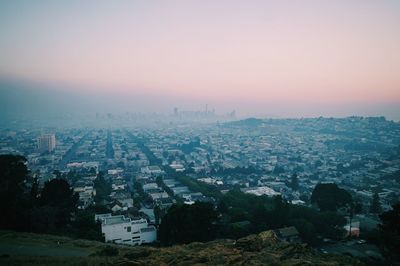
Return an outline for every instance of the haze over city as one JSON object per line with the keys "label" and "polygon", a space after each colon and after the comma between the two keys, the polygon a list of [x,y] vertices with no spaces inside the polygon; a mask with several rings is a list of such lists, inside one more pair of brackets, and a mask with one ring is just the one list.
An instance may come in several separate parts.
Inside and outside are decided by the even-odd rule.
{"label": "haze over city", "polygon": [[17,112],[26,113],[45,113],[50,111],[125,112],[148,112],[171,113],[174,107],[184,110],[204,110],[207,104],[221,114],[235,110],[239,116],[290,117],[344,116],[359,115],[385,116],[389,119],[400,120],[400,5],[398,1],[368,1],[142,1],[12,1],[0,3],[0,61],[1,109],[3,116]]}
{"label": "haze over city", "polygon": [[200,1],[90,0],[1,0],[0,9],[0,265],[304,265],[400,265],[400,0],[394,0],[204,0]]}

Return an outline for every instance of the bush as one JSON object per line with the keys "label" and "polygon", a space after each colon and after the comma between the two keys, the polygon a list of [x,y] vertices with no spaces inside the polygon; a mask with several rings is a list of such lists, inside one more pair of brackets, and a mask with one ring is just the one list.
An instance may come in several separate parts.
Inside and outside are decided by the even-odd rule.
{"label": "bush", "polygon": [[115,247],[111,246],[107,246],[103,248],[101,249],[103,250],[101,250],[96,253],[99,256],[107,256],[105,257],[117,256],[119,254],[119,250]]}

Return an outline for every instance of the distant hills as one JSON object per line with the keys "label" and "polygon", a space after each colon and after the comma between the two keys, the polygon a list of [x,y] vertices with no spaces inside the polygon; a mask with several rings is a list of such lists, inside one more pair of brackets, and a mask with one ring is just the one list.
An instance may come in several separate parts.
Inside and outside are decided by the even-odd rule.
{"label": "distant hills", "polygon": [[229,127],[230,126],[238,126],[253,127],[257,127],[263,124],[265,120],[256,118],[249,118],[241,120],[228,122],[224,123],[224,125]]}

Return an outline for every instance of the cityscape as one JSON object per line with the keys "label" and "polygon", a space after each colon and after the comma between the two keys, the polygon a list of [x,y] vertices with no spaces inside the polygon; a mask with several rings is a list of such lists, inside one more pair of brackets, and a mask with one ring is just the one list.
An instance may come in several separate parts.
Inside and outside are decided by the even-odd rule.
{"label": "cityscape", "polygon": [[0,1],[0,265],[339,265],[400,265],[400,33],[400,5],[394,0],[375,1],[273,1],[56,1]]}
{"label": "cityscape", "polygon": [[[79,194],[78,210],[90,210],[101,223],[101,231],[106,241],[127,245],[140,245],[157,241],[157,230],[165,214],[173,204],[192,205],[196,202],[211,203],[216,209],[227,192],[237,189],[243,193],[271,198],[279,196],[289,204],[316,208],[312,199],[312,194],[318,184],[336,184],[352,196],[355,212],[339,211],[345,219],[342,225],[343,233],[354,237],[345,243],[325,237],[316,244],[322,252],[355,254],[355,257],[381,259],[380,251],[376,246],[366,243],[365,236],[380,225],[379,213],[390,210],[400,197],[399,175],[400,171],[400,124],[381,117],[313,118],[297,119],[251,119],[193,124],[177,119],[175,112],[164,126],[147,128],[77,128],[1,129],[0,154],[16,154],[24,156],[32,176],[37,179],[39,189],[53,179],[66,178],[74,193]],[[241,223],[244,228],[249,227],[250,221],[244,217],[231,217],[230,225]],[[104,190],[99,180],[103,181],[110,189]],[[373,202],[376,197],[379,203],[375,211]],[[236,234],[244,234],[239,230]]]}

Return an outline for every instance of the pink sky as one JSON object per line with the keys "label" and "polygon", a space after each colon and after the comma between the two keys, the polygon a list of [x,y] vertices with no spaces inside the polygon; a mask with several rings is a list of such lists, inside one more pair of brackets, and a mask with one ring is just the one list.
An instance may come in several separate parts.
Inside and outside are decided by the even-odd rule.
{"label": "pink sky", "polygon": [[57,3],[51,1],[1,2],[0,7],[0,76],[80,85],[90,90],[102,88],[117,92],[175,96],[218,103],[231,102],[242,102],[259,104],[272,102],[332,104],[337,103],[362,103],[369,104],[400,103],[400,5],[398,1],[332,1],[317,0],[309,1],[84,1]]}

